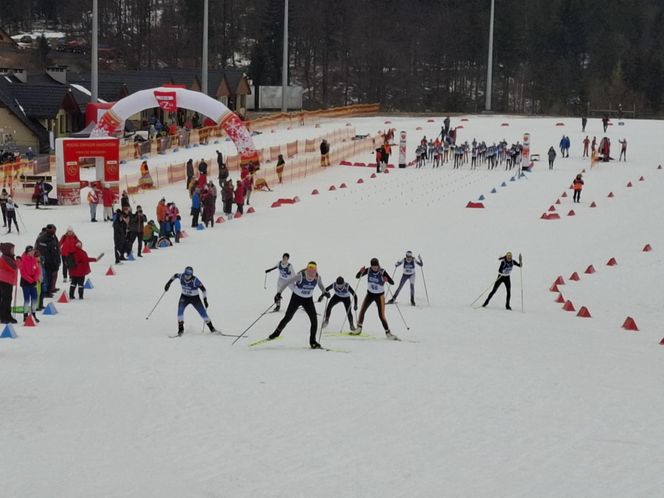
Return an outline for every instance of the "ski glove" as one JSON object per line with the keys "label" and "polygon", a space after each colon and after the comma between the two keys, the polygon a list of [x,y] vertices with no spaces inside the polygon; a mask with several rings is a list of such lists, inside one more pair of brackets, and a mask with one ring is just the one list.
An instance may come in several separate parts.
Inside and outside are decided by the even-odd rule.
{"label": "ski glove", "polygon": [[358,306],[356,302],[354,305],[354,311],[357,311],[358,310]]}
{"label": "ski glove", "polygon": [[165,293],[166,292],[169,290],[171,283],[170,279],[165,286],[164,289]]}
{"label": "ski glove", "polygon": [[321,297],[324,297],[328,299],[331,297],[330,293],[327,291],[325,291],[322,295]]}
{"label": "ski glove", "polygon": [[318,299],[317,301],[319,302],[323,302],[321,301],[323,300],[325,296],[323,293]]}
{"label": "ski glove", "polygon": [[205,308],[207,309],[209,305],[208,302],[207,298],[204,298],[203,300]]}
{"label": "ski glove", "polygon": [[279,304],[281,300],[281,293],[279,292],[277,292],[274,297],[274,302],[277,304]]}

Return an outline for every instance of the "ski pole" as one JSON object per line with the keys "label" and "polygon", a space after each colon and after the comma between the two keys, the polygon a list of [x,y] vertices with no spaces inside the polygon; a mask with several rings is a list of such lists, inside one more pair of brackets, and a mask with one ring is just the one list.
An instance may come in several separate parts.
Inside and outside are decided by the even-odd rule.
{"label": "ski pole", "polygon": [[427,299],[428,304],[430,307],[430,302],[427,288],[425,276],[423,268],[423,266],[420,266],[420,269],[422,273],[422,277],[424,286],[425,292]]}
{"label": "ski pole", "polygon": [[267,272],[265,273],[264,284],[264,290],[266,290],[267,286],[266,288],[267,278]]}
{"label": "ski pole", "polygon": [[497,281],[500,277],[500,274],[494,282],[493,282],[484,290],[482,292],[475,300],[474,299],[470,305],[471,306],[473,306],[488,290],[492,288],[492,287]]}
{"label": "ski pole", "polygon": [[[356,285],[354,289],[354,293],[356,293],[359,286],[360,280],[361,282],[361,278],[360,276],[357,280]],[[343,320],[341,328],[339,332],[340,333],[344,332],[343,331],[343,327],[345,326],[345,324],[347,317],[345,313],[344,318],[344,322]],[[357,316],[355,316],[355,321],[357,324]],[[353,303],[356,298],[356,294],[353,300],[353,301]]]}
{"label": "ski pole", "polygon": [[318,341],[319,343],[322,337],[323,324],[325,320],[326,312],[327,314],[327,309],[329,298],[326,297],[325,302],[323,320],[322,318],[318,336]]}
{"label": "ski pole", "polygon": [[166,293],[168,291],[164,290],[163,292],[152,309],[146,317],[145,319],[148,320],[160,302]]}
{"label": "ski pole", "polygon": [[[521,301],[521,305],[522,313],[525,313],[524,309],[523,290],[523,268],[521,265],[520,270],[520,281]],[[522,256],[523,255],[519,254],[519,262],[522,266]]]}
{"label": "ski pole", "polygon": [[[407,324],[405,319],[399,307],[397,301],[396,303],[396,299],[393,304],[394,304],[406,328],[406,330],[410,330],[410,328]],[[388,291],[393,298],[394,296],[390,288],[388,288]]]}
{"label": "ski pole", "polygon": [[26,226],[20,213],[17,208],[15,211],[16,214],[17,212],[18,217],[22,224],[25,231],[27,231],[27,226]]}
{"label": "ski pole", "polygon": [[256,318],[256,320],[249,325],[232,343],[232,346],[249,331],[266,313],[268,313],[275,303],[271,303],[269,307]]}

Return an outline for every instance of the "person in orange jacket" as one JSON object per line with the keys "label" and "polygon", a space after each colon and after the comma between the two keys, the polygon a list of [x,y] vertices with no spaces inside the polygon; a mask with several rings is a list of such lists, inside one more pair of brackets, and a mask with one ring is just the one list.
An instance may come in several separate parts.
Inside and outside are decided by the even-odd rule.
{"label": "person in orange jacket", "polygon": [[0,323],[5,324],[13,324],[18,322],[11,316],[11,308],[13,287],[17,284],[18,270],[18,266],[14,254],[14,244],[10,243],[0,243]]}

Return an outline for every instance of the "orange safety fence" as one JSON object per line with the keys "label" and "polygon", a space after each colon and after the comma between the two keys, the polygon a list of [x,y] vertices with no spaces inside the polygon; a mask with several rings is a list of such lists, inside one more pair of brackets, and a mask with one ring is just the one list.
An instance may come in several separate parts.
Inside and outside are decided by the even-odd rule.
{"label": "orange safety fence", "polygon": [[[375,146],[381,139],[379,135],[371,136],[355,140],[355,128],[343,128],[327,133],[316,139],[303,140],[259,150],[259,156],[261,160],[261,167],[255,175],[256,179],[264,179],[270,187],[278,183],[278,178],[276,170],[276,159],[280,153],[288,158],[282,174],[282,182],[290,182],[323,170],[318,145],[325,138],[330,144],[330,163],[333,165],[357,155],[365,153],[369,154],[373,153]],[[153,188],[158,188],[186,179],[186,167],[184,163],[150,168],[150,173],[153,180]],[[131,196],[140,191],[139,183],[140,173],[124,174],[121,179],[121,190],[127,190]],[[225,157],[226,165],[230,172],[239,176],[240,164],[240,159],[239,155]],[[218,166],[215,158],[205,158],[208,168],[208,178],[216,180],[218,176]],[[288,150],[298,149],[304,151],[304,144],[310,141],[317,145],[313,151],[288,156]],[[195,166],[196,172],[198,161]]]}
{"label": "orange safety fence", "polygon": [[[289,127],[315,124],[326,118],[333,118],[376,115],[379,111],[379,104],[358,104],[321,110],[284,113],[275,114],[243,122],[251,131],[258,131],[285,125]],[[222,126],[216,125],[215,126],[189,130],[185,141],[186,131],[182,130],[175,136],[169,136],[137,143],[127,142],[120,146],[120,159],[126,161],[160,153],[165,153],[171,149],[192,144],[207,144],[211,138],[226,136]]]}

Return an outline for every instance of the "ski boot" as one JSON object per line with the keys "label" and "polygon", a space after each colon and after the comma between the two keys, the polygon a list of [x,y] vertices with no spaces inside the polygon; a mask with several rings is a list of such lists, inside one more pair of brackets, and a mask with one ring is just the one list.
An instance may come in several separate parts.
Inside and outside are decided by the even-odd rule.
{"label": "ski boot", "polygon": [[320,349],[323,347],[316,341],[314,340],[310,342],[310,345],[311,349]]}
{"label": "ski boot", "polygon": [[278,312],[280,309],[280,303],[277,303],[273,310],[274,312]]}
{"label": "ski boot", "polygon": [[208,320],[207,325],[211,333],[215,333],[218,332],[214,327],[211,321],[209,321]]}
{"label": "ski boot", "polygon": [[349,332],[349,335],[361,335],[362,331],[362,326],[361,324],[357,324],[359,325],[355,328],[351,327],[351,332]]}
{"label": "ski boot", "polygon": [[36,313],[34,312],[30,313],[32,314],[33,320],[37,323],[41,322],[40,321],[37,317]]}
{"label": "ski boot", "polygon": [[352,322],[350,322],[349,327],[350,331],[352,332],[356,330],[356,329]]}
{"label": "ski boot", "polygon": [[415,302],[414,298],[411,298],[411,304],[412,306],[416,306],[416,302]]}
{"label": "ski boot", "polygon": [[177,335],[181,337],[184,332],[184,322],[182,321],[178,321],[178,330]]}
{"label": "ski boot", "polygon": [[511,311],[512,309],[510,305],[511,304],[506,304],[506,310],[510,310]]}
{"label": "ski boot", "polygon": [[397,336],[392,334],[388,329],[385,333],[386,337],[386,339],[391,340],[396,340],[396,341],[400,340]]}
{"label": "ski boot", "polygon": [[393,297],[389,300],[388,300],[387,304],[394,304],[396,300],[396,299],[397,298]]}
{"label": "ski boot", "polygon": [[279,337],[281,332],[282,331],[276,330],[273,333],[268,336],[269,341],[270,340],[273,340]]}

